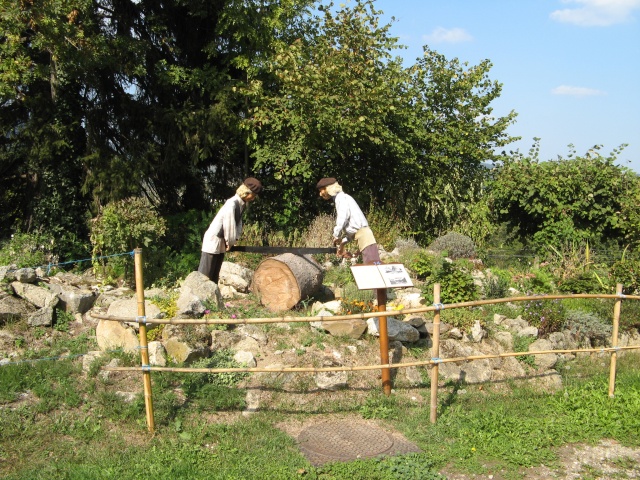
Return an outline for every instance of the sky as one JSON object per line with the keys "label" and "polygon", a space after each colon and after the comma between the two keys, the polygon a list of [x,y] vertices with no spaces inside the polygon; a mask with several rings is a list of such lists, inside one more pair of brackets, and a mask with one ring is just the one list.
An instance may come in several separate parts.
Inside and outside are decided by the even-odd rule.
{"label": "sky", "polygon": [[503,85],[501,97],[493,102],[494,115],[502,116],[513,110],[519,114],[507,133],[523,138],[509,145],[506,149],[528,154],[535,137],[540,138],[539,160],[556,160],[559,156],[566,158],[574,151],[581,157],[596,145],[601,145],[600,154],[608,156],[622,144],[630,144],[618,156],[617,163],[640,173],[640,0],[375,0],[375,8],[384,12],[381,17],[385,23],[393,22],[389,33],[408,49],[394,50],[393,55],[402,57],[406,66],[413,65],[422,54],[424,44],[449,59],[455,58],[472,66],[487,58],[493,65],[487,76]]}

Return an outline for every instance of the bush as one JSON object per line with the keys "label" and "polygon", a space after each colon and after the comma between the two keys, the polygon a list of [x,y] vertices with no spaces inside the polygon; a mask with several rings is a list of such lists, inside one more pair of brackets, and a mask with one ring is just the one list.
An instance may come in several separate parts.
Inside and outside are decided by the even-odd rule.
{"label": "bush", "polygon": [[457,303],[476,300],[479,295],[471,275],[468,270],[461,267],[455,263],[443,262],[442,268],[429,277],[428,281],[423,287],[423,292],[426,298],[433,303],[433,292],[432,288],[433,284],[439,283],[441,287],[440,298],[440,303]]}
{"label": "bush", "polygon": [[433,275],[438,270],[442,267],[442,258],[425,251],[421,251],[415,255],[411,261],[409,268],[416,276],[419,280],[425,280]]}
{"label": "bush", "polygon": [[602,278],[593,271],[583,271],[572,277],[567,278],[559,282],[557,287],[560,292],[567,293],[582,293],[591,294],[604,293],[608,291],[607,285],[603,283]]}
{"label": "bush", "polygon": [[562,330],[565,322],[565,312],[563,304],[560,300],[541,300],[528,301],[524,303],[523,308],[522,318],[531,325],[538,328],[540,336],[545,336],[550,333]]}
{"label": "bush", "polygon": [[28,267],[36,267],[45,265],[51,262],[57,262],[57,258],[53,254],[54,239],[49,235],[38,233],[15,233],[9,241],[3,243],[0,249],[0,265],[14,265],[19,268]]}
{"label": "bush", "polygon": [[[125,258],[116,255],[125,253],[139,247],[154,245],[158,248],[158,240],[165,234],[166,226],[165,220],[161,218],[146,199],[139,197],[131,197],[131,198],[111,203],[106,206],[101,214],[92,223],[90,236],[94,256],[106,256],[115,255],[106,262],[94,266],[102,269],[107,276],[128,276],[129,270],[129,264]],[[152,257],[152,253],[144,258],[148,259]]]}
{"label": "bush", "polygon": [[608,339],[611,338],[612,326],[603,321],[598,315],[580,310],[568,310],[566,316],[565,327],[569,329],[574,336],[579,339],[590,339],[593,346],[601,345],[605,345]]}
{"label": "bush", "polygon": [[454,232],[450,232],[434,241],[427,249],[440,253],[446,253],[446,256],[452,259],[465,258],[474,258],[476,254],[476,248],[472,239],[464,235]]}
{"label": "bush", "polygon": [[637,291],[640,285],[640,261],[633,259],[624,259],[614,263],[610,269],[611,276],[615,283],[621,283],[623,286],[623,294],[632,294]]}
{"label": "bush", "polygon": [[509,272],[498,269],[492,271],[488,271],[483,282],[483,291],[485,299],[491,299],[506,298],[508,295],[511,282],[511,276]]}

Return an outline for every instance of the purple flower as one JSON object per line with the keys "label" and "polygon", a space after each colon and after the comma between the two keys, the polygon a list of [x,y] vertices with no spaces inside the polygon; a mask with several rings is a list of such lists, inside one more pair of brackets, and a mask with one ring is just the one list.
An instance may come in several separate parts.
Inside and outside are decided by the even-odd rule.
{"label": "purple flower", "polygon": [[232,314],[231,317],[232,319],[236,319],[238,317],[234,314]]}
{"label": "purple flower", "polygon": [[204,310],[206,311],[203,313],[208,314],[210,313],[210,310],[206,309],[208,310]]}

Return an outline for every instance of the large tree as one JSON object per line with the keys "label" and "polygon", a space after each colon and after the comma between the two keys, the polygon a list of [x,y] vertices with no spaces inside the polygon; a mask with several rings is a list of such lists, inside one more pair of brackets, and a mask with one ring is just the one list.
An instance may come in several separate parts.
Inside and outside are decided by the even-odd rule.
{"label": "large tree", "polygon": [[319,14],[309,18],[305,36],[280,49],[268,65],[277,83],[264,85],[250,119],[256,129],[254,140],[256,166],[282,189],[274,213],[276,222],[292,225],[305,221],[319,209],[312,187],[320,176],[336,176],[366,207],[371,200],[379,204],[392,204],[400,214],[411,216],[414,233],[424,238],[446,231],[465,213],[464,207],[477,193],[483,173],[482,162],[497,159],[494,149],[513,140],[504,132],[516,114],[500,118],[491,117],[491,102],[500,94],[501,86],[487,77],[491,65],[487,60],[474,68],[443,57],[425,47],[425,55],[411,68],[403,67],[401,59],[392,53],[401,46],[389,33],[389,25],[381,25],[372,0],[358,0],[352,7],[320,8]]}

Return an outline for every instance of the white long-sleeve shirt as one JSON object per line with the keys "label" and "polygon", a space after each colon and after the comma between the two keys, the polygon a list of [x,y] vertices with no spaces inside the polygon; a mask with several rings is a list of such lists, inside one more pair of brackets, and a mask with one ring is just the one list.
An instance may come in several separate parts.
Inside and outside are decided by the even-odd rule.
{"label": "white long-sleeve shirt", "polygon": [[355,234],[359,229],[369,226],[365,216],[356,202],[351,196],[343,192],[339,192],[334,198],[336,210],[336,224],[333,231],[333,238],[340,238],[342,232],[344,231],[348,240],[352,240]]}
{"label": "white long-sleeve shirt", "polygon": [[218,212],[203,237],[202,251],[207,253],[214,254],[224,253],[226,250],[226,245],[233,246],[241,235],[242,231],[242,216],[246,203],[236,194],[233,198],[228,199]]}

